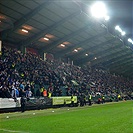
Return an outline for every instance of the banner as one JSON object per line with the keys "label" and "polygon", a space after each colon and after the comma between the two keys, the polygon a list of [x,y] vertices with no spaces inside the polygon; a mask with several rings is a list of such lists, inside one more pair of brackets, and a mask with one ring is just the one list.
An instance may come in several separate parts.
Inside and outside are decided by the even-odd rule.
{"label": "banner", "polygon": [[51,99],[47,97],[42,97],[40,98],[34,98],[26,99],[26,107],[41,107],[42,108],[48,105],[52,105],[52,99]]}
{"label": "banner", "polygon": [[0,98],[0,109],[7,108],[11,108],[20,107],[20,98],[17,98],[17,101],[13,100],[15,99],[9,98]]}
{"label": "banner", "polygon": [[[51,107],[53,105],[60,105],[67,104],[71,104],[71,96],[64,96],[60,97],[54,97],[48,98],[48,97],[32,98],[29,99],[25,98],[25,102],[26,101],[25,105],[27,109],[38,108],[36,109],[40,108]],[[21,98],[20,97],[15,100],[11,98],[0,98],[0,109],[4,109],[11,108],[21,107],[20,100]],[[73,96],[74,100],[74,103],[77,103],[77,96]]]}
{"label": "banner", "polygon": [[[52,99],[51,99],[47,97],[43,97],[39,98],[31,98],[29,99],[25,98],[26,103],[25,104],[26,107],[28,108],[33,107],[37,108],[41,107],[42,108],[48,106],[46,105],[50,105],[51,107],[52,103]],[[0,109],[8,108],[12,108],[21,107],[20,100],[21,98],[20,97],[15,100],[11,98],[0,98]]]}
{"label": "banner", "polygon": [[[58,105],[67,104],[71,104],[71,96],[63,96],[61,97],[52,97],[52,105]],[[74,103],[77,103],[77,96],[73,96],[74,98]]]}

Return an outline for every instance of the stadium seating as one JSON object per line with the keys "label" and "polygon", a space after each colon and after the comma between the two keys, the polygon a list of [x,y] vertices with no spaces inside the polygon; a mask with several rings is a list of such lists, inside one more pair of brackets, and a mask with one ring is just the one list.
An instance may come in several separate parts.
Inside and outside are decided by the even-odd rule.
{"label": "stadium seating", "polygon": [[69,96],[74,95],[78,96],[92,94],[93,98],[96,99],[101,96],[104,95],[111,98],[117,97],[118,93],[124,96],[130,97],[133,89],[133,82],[123,77],[110,74],[110,73],[104,70],[99,69],[95,68],[87,69],[89,68],[82,68],[78,66],[73,65],[58,61],[58,60],[47,61],[43,61],[40,57],[31,53],[22,54],[21,52],[16,49],[12,49],[4,47],[2,49],[2,55],[0,58],[0,66],[1,64],[0,73],[0,97],[3,98],[14,98],[19,97],[23,95],[26,95],[26,92],[31,94],[30,97],[33,96],[41,96],[41,88],[46,89],[47,89],[47,91],[52,93],[52,96],[58,96],[67,95]]}

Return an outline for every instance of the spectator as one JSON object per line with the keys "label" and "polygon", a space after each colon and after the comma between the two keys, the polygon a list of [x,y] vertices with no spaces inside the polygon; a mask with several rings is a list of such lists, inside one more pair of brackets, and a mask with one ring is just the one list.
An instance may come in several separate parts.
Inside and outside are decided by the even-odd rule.
{"label": "spectator", "polygon": [[130,97],[131,99],[131,95],[133,88],[133,81],[125,78],[118,75],[113,75],[97,66],[92,68],[90,67],[85,66],[81,68],[81,67],[69,64],[56,60],[49,61],[51,60],[44,61],[38,56],[31,53],[22,54],[21,52],[16,49],[11,49],[4,47],[2,49],[2,56],[0,56],[0,66],[1,64],[0,71],[0,97],[4,98],[9,97],[12,95],[12,97],[16,97],[24,95],[25,95],[26,97],[30,90],[30,95],[34,96],[38,95],[38,96],[42,95],[43,90],[40,92],[41,87],[46,85],[45,89],[52,93],[52,96],[62,96],[64,92],[63,92],[62,88],[66,88],[66,95],[70,96],[73,95],[77,95],[79,98],[82,93],[84,96],[88,96],[87,91],[94,97],[97,97],[97,92],[101,96],[103,95],[107,97],[113,98],[117,98],[118,93],[119,94]]}

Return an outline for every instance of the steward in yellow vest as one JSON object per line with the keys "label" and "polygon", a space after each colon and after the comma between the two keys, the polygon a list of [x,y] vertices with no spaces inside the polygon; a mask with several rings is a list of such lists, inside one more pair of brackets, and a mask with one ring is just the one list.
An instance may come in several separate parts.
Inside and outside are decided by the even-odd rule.
{"label": "steward in yellow vest", "polygon": [[118,98],[118,100],[121,100],[121,97],[119,93]]}
{"label": "steward in yellow vest", "polygon": [[48,92],[48,97],[51,98],[52,93],[50,92]]}
{"label": "steward in yellow vest", "polygon": [[40,90],[41,94],[42,97],[43,95],[44,88],[43,86]]}
{"label": "steward in yellow vest", "polygon": [[91,101],[92,97],[90,93],[89,97],[88,102],[89,100],[89,106],[93,105],[92,104]]}
{"label": "steward in yellow vest", "polygon": [[102,96],[102,103],[105,103],[105,98],[106,97]]}

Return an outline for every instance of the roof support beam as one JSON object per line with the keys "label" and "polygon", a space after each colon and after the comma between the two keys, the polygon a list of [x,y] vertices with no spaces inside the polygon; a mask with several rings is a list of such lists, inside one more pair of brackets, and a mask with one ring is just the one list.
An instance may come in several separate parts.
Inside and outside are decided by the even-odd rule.
{"label": "roof support beam", "polygon": [[132,72],[130,70],[133,68],[128,66],[127,66],[123,69],[121,69],[118,71],[117,72],[123,75],[123,74],[128,73],[129,70],[130,72],[131,74]]}
{"label": "roof support beam", "polygon": [[110,71],[113,70],[117,70],[121,68],[124,68],[124,66],[131,65],[133,62],[131,59],[129,60],[125,60],[125,61],[120,63],[116,65],[111,67],[110,70]]}
{"label": "roof support beam", "polygon": [[[77,44],[75,44],[75,46],[70,47],[60,52],[58,55],[58,56],[62,57],[60,56],[65,56],[66,54],[70,52],[74,49],[88,43],[89,42],[94,40],[99,37],[101,37],[101,36],[106,34],[108,32],[105,31],[101,33],[96,35],[97,36],[92,37]],[[73,36],[72,35],[72,37],[73,37]],[[51,48],[50,47],[50,49],[51,49]]]}
{"label": "roof support beam", "polygon": [[[110,63],[110,67],[115,67],[116,66],[123,62],[124,64],[124,61],[131,60],[130,57],[130,55],[128,55],[122,58],[120,58],[115,61],[111,64]],[[116,63],[117,65],[115,65]],[[107,67],[107,66],[106,65],[106,67]],[[109,66],[108,65],[108,67],[109,67]]]}
{"label": "roof support beam", "polygon": [[[118,52],[116,51],[112,53],[107,56],[105,55],[103,56],[99,59],[94,61],[93,64],[94,65],[102,62],[102,63],[107,60],[112,60],[110,59],[116,58],[115,60],[116,60],[125,56],[131,55],[131,53],[126,53],[122,55],[118,55],[123,52],[127,52],[127,50],[125,49],[123,50],[122,50]],[[116,57],[117,55],[117,58]]]}
{"label": "roof support beam", "polygon": [[[95,52],[96,54],[94,55],[95,57],[99,57],[100,56],[102,58],[102,57],[106,57],[109,58],[112,57],[112,53],[110,54],[110,51],[113,51],[113,54],[116,55],[121,52],[120,51],[116,52],[116,51],[114,51],[114,49],[120,49],[123,46],[120,44],[110,48],[110,47],[107,49],[106,50],[103,49],[103,50],[99,51],[98,52],[95,50],[94,52]],[[105,54],[108,54],[108,55],[105,55]],[[104,53],[104,54],[103,53]],[[108,53],[109,53],[109,54]]]}
{"label": "roof support beam", "polygon": [[18,20],[14,23],[14,27],[12,29],[8,29],[2,32],[1,34],[2,38],[1,36],[2,40],[6,39],[6,37],[14,31],[16,30],[29,20],[31,18],[41,10],[44,8],[46,7],[44,6],[47,6],[52,2],[48,0],[45,0],[44,3],[34,9],[27,14],[23,16]]}
{"label": "roof support beam", "polygon": [[76,52],[73,56],[70,57],[74,60],[80,59],[83,55],[85,55],[87,51],[88,51],[92,52],[93,50],[104,46],[108,44],[112,43],[117,39],[114,38],[110,40],[96,45],[95,46],[89,47],[83,51],[80,52],[80,50],[77,54]]}
{"label": "roof support beam", "polygon": [[[133,62],[132,59],[128,59],[123,61],[119,61],[119,63],[111,66],[110,69],[113,69],[113,68],[116,69],[120,67],[123,68],[125,65],[130,64]],[[126,59],[126,58],[125,58]]]}
{"label": "roof support beam", "polygon": [[[81,64],[85,64],[83,63],[90,61],[94,61],[94,56],[95,57],[101,56],[102,57],[100,59],[97,59],[99,60],[94,62],[98,62],[98,61],[101,62],[105,56],[105,60],[104,58],[105,61],[110,58],[112,57],[112,53],[106,56],[107,55],[104,55],[112,50],[116,49],[121,47],[121,45],[117,45],[111,49],[110,48],[99,52],[92,57],[87,57],[84,59],[83,59]],[[119,53],[117,52],[115,52],[114,55],[114,57]],[[103,53],[105,54],[102,56],[101,55]],[[78,59],[77,62],[79,61]],[[125,51],[125,50],[124,49],[124,51]]]}
{"label": "roof support beam", "polygon": [[[60,39],[59,39],[53,43],[48,45],[49,46],[46,46],[42,49],[45,49],[45,51],[50,51],[48,50],[55,48],[53,47],[57,47],[57,46],[65,41],[67,41],[67,39],[71,38],[69,37],[74,37],[75,36],[79,33],[88,28],[93,25],[91,24],[87,25],[86,26],[79,29],[71,33]],[[63,51],[63,53],[64,53],[64,52]]]}
{"label": "roof support beam", "polygon": [[[118,55],[119,53],[118,52],[116,56],[113,57],[113,58],[109,59],[104,64],[106,67],[109,67],[112,64],[112,62],[114,62],[117,61],[118,59],[124,56],[127,54],[127,51],[125,51],[125,49],[123,51],[121,51],[120,55]],[[129,55],[133,55],[129,52],[130,54]],[[123,53],[121,54],[121,53]],[[124,53],[125,52],[125,53]],[[117,55],[118,55],[118,56]]]}
{"label": "roof support beam", "polygon": [[[128,64],[124,69],[121,70],[121,68],[118,72],[122,71],[121,72],[121,74],[127,73],[129,70],[133,70],[133,68],[131,66],[130,68]],[[132,73],[132,72],[131,71],[131,73]]]}
{"label": "roof support beam", "polygon": [[[33,36],[29,38],[23,42],[23,45],[27,46],[31,44],[36,41],[42,37],[46,34],[50,32],[51,31],[65,22],[70,19],[80,14],[80,12],[76,12],[70,15],[65,18],[64,18],[58,22],[42,30],[37,34],[36,34]],[[45,48],[44,50],[47,52]],[[50,48],[50,45],[49,46]]]}
{"label": "roof support beam", "polygon": [[125,53],[121,55],[119,55],[113,58],[108,60],[107,62],[111,61],[110,62],[110,63],[105,64],[106,67],[108,67],[114,63],[116,62],[123,57],[128,56],[132,55],[130,54],[132,53]]}
{"label": "roof support beam", "polygon": [[126,75],[126,77],[130,77],[133,78],[133,68],[129,69],[125,72],[124,71],[123,75]]}

